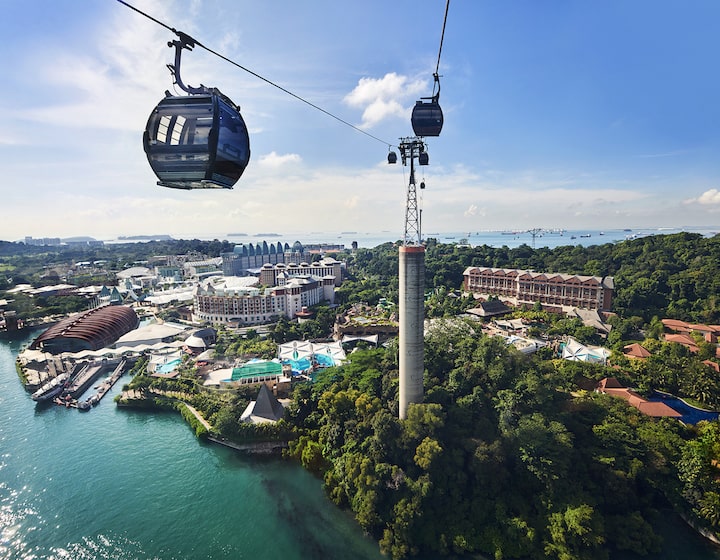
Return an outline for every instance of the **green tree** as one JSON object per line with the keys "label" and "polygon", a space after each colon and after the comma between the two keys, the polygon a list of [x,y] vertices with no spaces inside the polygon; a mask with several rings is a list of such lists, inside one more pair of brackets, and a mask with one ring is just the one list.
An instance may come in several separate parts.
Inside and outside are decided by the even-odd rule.
{"label": "green tree", "polygon": [[581,504],[577,506],[569,506],[563,511],[554,512],[550,515],[548,528],[549,538],[545,544],[545,553],[548,558],[557,558],[558,560],[601,559],[608,557],[607,550],[600,548],[605,542],[602,520],[596,513],[593,507],[587,504]]}

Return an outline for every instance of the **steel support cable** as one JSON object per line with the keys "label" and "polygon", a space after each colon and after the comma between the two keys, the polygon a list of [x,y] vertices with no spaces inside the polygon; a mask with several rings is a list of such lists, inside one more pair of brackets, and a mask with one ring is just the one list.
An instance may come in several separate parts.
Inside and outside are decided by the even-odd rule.
{"label": "steel support cable", "polygon": [[439,71],[439,68],[442,50],[446,25],[449,7],[450,0],[446,0],[446,4],[445,11],[442,28],[440,43],[435,73],[437,75]]}
{"label": "steel support cable", "polygon": [[317,110],[347,126],[387,146],[394,146],[394,145],[375,136],[326,110],[268,79],[234,61],[208,47],[186,34],[178,31],[174,28],[154,18],[123,0],[116,0],[120,3],[140,14],[170,31],[183,40],[191,40],[194,45],[203,48],[208,52],[246,72],[287,94]]}

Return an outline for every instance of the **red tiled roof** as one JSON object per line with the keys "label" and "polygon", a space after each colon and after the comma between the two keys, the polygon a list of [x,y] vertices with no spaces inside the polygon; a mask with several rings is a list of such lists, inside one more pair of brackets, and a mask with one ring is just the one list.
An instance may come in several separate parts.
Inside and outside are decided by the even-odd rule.
{"label": "red tiled roof", "polygon": [[649,416],[656,417],[663,417],[680,418],[682,415],[664,403],[660,402],[651,402],[645,401],[636,406],[641,412]]}
{"label": "red tiled roof", "polygon": [[648,358],[651,354],[650,352],[638,343],[634,343],[624,347],[624,354],[629,357],[640,358]]}
{"label": "red tiled roof", "polygon": [[690,330],[699,332],[704,333],[720,333],[720,325],[691,324],[688,325]]}
{"label": "red tiled roof", "polygon": [[662,322],[665,327],[675,330],[678,328],[685,329],[689,326],[687,322],[679,320],[671,319],[662,319],[661,323]]}
{"label": "red tiled roof", "polygon": [[691,336],[683,334],[665,334],[665,342],[673,342],[681,344],[687,347],[692,352],[697,352],[699,349],[695,341]]}
{"label": "red tiled roof", "polygon": [[607,377],[603,379],[598,383],[598,389],[603,390],[613,388],[625,388],[615,377]]}
{"label": "red tiled roof", "polygon": [[612,389],[607,389],[603,391],[606,394],[624,399],[624,400],[629,401],[633,396],[629,389],[625,388],[620,388],[616,389],[610,388]]}
{"label": "red tiled roof", "polygon": [[599,391],[625,400],[644,414],[654,417],[667,417],[678,418],[682,415],[664,403],[649,402],[631,389],[622,387],[615,378],[604,378],[598,385]]}
{"label": "red tiled roof", "polygon": [[679,332],[688,332],[695,331],[703,333],[713,333],[720,334],[720,325],[692,324],[684,321],[672,319],[662,319],[662,323],[667,328]]}
{"label": "red tiled roof", "polygon": [[704,360],[702,363],[712,368],[718,373],[720,373],[720,364],[711,360]]}

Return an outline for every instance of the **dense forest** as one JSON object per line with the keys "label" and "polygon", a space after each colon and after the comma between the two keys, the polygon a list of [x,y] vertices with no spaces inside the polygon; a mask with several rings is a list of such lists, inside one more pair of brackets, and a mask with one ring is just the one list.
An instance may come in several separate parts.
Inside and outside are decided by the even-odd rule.
{"label": "dense forest", "polygon": [[[228,439],[240,440],[282,437],[291,441],[287,455],[323,478],[329,498],[341,507],[351,510],[361,526],[378,541],[383,552],[395,559],[483,553],[491,558],[605,559],[618,550],[649,557],[663,546],[663,536],[655,529],[657,520],[673,511],[712,533],[720,529],[720,424],[715,421],[686,426],[673,419],[647,417],[624,401],[592,391],[598,380],[611,375],[645,395],[658,388],[712,409],[720,407],[720,377],[702,360],[715,359],[715,345],[698,341],[699,353],[663,341],[663,317],[713,324],[720,324],[720,239],[684,233],[589,247],[529,248],[460,247],[428,241],[426,261],[426,316],[435,322],[425,341],[424,403],[411,405],[406,420],[398,420],[398,352],[396,340],[379,349],[362,348],[352,353],[344,365],[319,372],[313,384],[296,384],[287,417],[274,427],[254,432],[238,419],[252,394],[246,390],[217,398],[196,389],[194,366],[188,361],[179,380],[157,380],[138,373],[131,385],[180,392]],[[609,366],[558,360],[549,347],[529,357],[482,333],[478,323],[461,317],[475,302],[460,292],[464,268],[475,265],[614,277],[616,287],[611,334],[605,339],[576,319],[568,319],[533,308],[513,312],[531,322],[534,335],[554,337],[570,334],[583,341],[603,343],[614,351]],[[302,324],[281,320],[264,340],[251,331],[242,336],[221,329],[217,347],[218,355],[273,357],[273,343],[327,336],[335,313],[357,302],[397,301],[397,246],[391,243],[342,255],[348,266],[348,278],[337,291],[338,308],[318,307],[315,320]],[[6,248],[0,254],[0,283],[15,284],[15,278],[37,279],[49,257],[62,260],[67,256],[34,252],[16,254]],[[92,251],[118,269],[154,254],[180,252],[172,241]],[[649,360],[629,360],[621,354],[622,346],[637,341],[653,353]],[[192,241],[188,248],[208,255],[225,248]],[[80,252],[72,258],[88,260],[87,253]]]}
{"label": "dense forest", "polygon": [[678,470],[694,432],[671,419],[649,419],[619,399],[577,390],[584,380],[604,375],[603,368],[527,360],[495,338],[468,336],[463,329],[450,328],[427,339],[426,402],[410,406],[406,421],[397,420],[396,368],[393,351],[377,350],[353,354],[350,363],[323,376],[316,384],[298,388],[289,422],[300,431],[290,453],[306,467],[324,476],[328,494],[339,506],[351,508],[362,527],[379,540],[382,550],[393,558],[482,552],[496,558],[607,558],[610,550],[629,550],[643,555],[658,550],[663,540],[653,530],[651,521],[672,503],[682,503],[682,490],[699,491],[696,480]]}
{"label": "dense forest", "polygon": [[[496,248],[485,246],[467,247],[437,243],[432,239],[427,243],[426,264],[426,287],[434,289],[440,288],[459,289],[463,280],[463,271],[469,266],[483,266],[526,269],[538,271],[597,276],[613,276],[616,288],[613,310],[623,318],[639,317],[648,324],[655,316],[713,324],[720,322],[720,236],[706,238],[699,234],[680,233],[672,235],[650,236],[622,242],[588,246],[567,246],[533,249],[527,245],[512,249],[506,247]],[[376,303],[378,298],[394,294],[393,300],[397,301],[397,248],[389,243],[373,249],[360,249],[349,260],[361,272],[356,279],[361,285],[344,284],[340,293],[353,293],[365,301]]]}

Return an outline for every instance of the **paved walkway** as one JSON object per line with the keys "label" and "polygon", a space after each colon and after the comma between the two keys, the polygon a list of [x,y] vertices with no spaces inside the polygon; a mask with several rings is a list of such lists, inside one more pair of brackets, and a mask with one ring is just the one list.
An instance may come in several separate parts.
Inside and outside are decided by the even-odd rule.
{"label": "paved walkway", "polygon": [[201,423],[208,431],[212,431],[212,427],[196,409],[190,405],[186,403],[184,403],[185,405]]}

